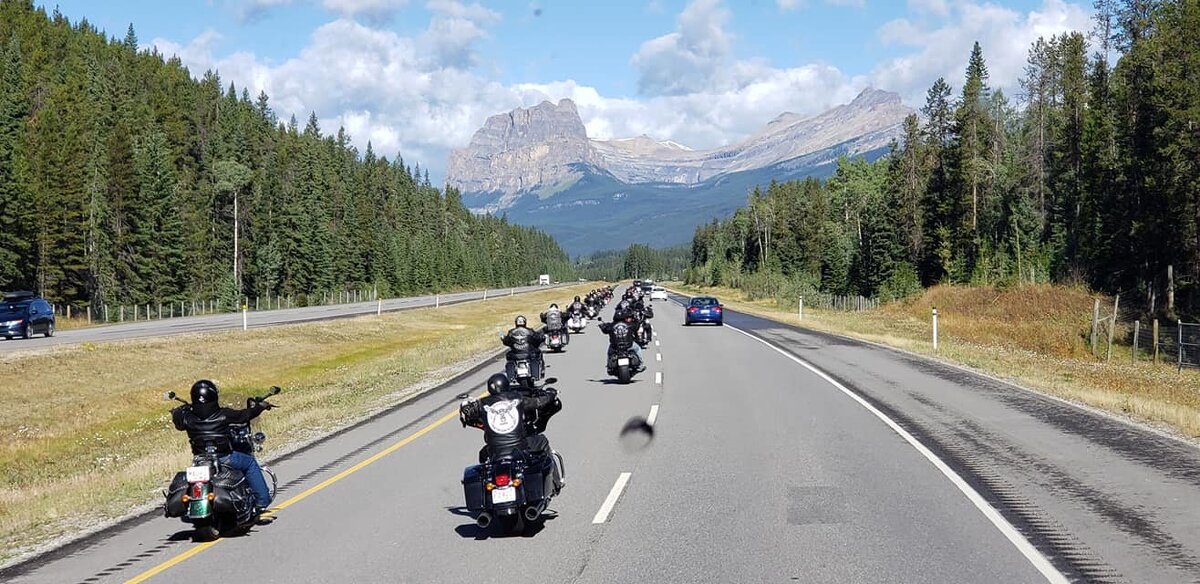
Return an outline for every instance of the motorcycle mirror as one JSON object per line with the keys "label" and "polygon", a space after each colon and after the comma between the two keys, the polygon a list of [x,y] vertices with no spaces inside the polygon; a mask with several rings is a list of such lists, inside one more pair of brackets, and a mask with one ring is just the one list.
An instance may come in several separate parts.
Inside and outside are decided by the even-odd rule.
{"label": "motorcycle mirror", "polygon": [[469,398],[469,394],[467,393],[461,393],[457,395],[455,399],[460,400],[464,400]]}
{"label": "motorcycle mirror", "polygon": [[544,380],[544,385],[548,386],[554,384],[558,382],[558,379],[554,377],[549,377]]}
{"label": "motorcycle mirror", "polygon": [[270,390],[270,395],[276,395],[280,393],[282,389],[278,386],[272,386]]}
{"label": "motorcycle mirror", "polygon": [[172,391],[168,391],[163,394],[163,397],[165,401],[171,401],[175,399],[175,393]]}
{"label": "motorcycle mirror", "polygon": [[253,436],[253,441],[256,443],[261,443],[265,441],[266,437],[265,433],[261,432],[256,432]]}

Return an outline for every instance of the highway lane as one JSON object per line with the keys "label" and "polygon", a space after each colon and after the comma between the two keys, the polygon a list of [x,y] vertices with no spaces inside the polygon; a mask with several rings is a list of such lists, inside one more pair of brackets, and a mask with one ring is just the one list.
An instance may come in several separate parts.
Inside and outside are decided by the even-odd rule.
{"label": "highway lane", "polygon": [[1077,582],[1200,582],[1200,465],[1200,451],[1192,444],[958,367],[840,337],[797,328],[729,310],[725,323],[753,334],[816,366],[881,410],[916,437],[969,482],[1061,571]]}
{"label": "highway lane", "polygon": [[[17,571],[0,574],[5,582],[121,582],[172,561],[150,581],[207,582],[240,576],[263,582],[631,582],[1044,582],[1062,576],[1039,571],[1034,561],[1043,554],[1074,581],[1191,582],[1199,572],[1183,570],[1194,543],[1189,474],[1196,472],[1195,449],[1163,439],[1131,469],[1131,448],[1147,446],[1145,432],[1009,387],[997,387],[957,370],[951,382],[939,365],[730,312],[726,321],[807,358],[865,396],[944,459],[1039,548],[1031,555],[1017,546],[943,472],[869,410],[814,372],[731,327],[683,328],[681,308],[659,302],[655,322],[660,344],[647,350],[649,369],[631,386],[606,385],[603,367],[604,338],[594,328],[573,339],[567,353],[547,357],[566,406],[547,431],[553,445],[566,456],[569,481],[543,530],[526,537],[487,537],[462,513],[461,470],[476,455],[482,436],[453,419],[457,392],[478,391],[491,367],[275,465],[287,486],[275,522],[210,546],[189,542],[180,522],[154,517]],[[1146,521],[1172,539],[1158,544],[1114,530],[1104,506],[1087,507],[1078,498],[1089,488],[1110,504],[1138,505],[1167,496],[1145,511]],[[656,440],[641,450],[625,450],[616,435],[628,418],[648,414],[656,406]],[[989,455],[950,450],[933,428],[937,420],[961,431],[966,423]],[[1103,443],[1086,428],[1073,435],[1052,421],[1075,416],[1106,432],[1119,425],[1124,433]],[[1079,484],[1042,498],[1048,487],[1021,481],[1040,473],[1048,484],[1072,476]],[[629,477],[603,523],[592,523],[623,472]],[[1103,463],[1115,477],[1140,484],[1141,493],[1120,490],[1092,468]],[[375,455],[376,461],[314,492],[306,492]],[[1175,474],[1155,475],[1151,459],[1164,458]],[[1041,400],[1032,413],[1018,407],[1023,399]],[[1182,514],[1174,521],[1159,516],[1167,508]],[[1118,438],[1135,441],[1116,455]],[[1040,461],[1025,456],[1039,446]]]}
{"label": "highway lane", "polygon": [[[0,354],[66,344],[93,343],[180,334],[209,332],[240,329],[243,324],[241,312],[118,323],[93,327],[58,331],[50,338],[39,336],[29,339],[0,340]],[[387,312],[480,300],[484,298],[485,290],[401,298],[385,299],[380,303],[376,301],[248,312],[247,318],[248,329],[374,314],[379,310]],[[486,290],[486,296],[491,298],[548,289],[544,285]]]}

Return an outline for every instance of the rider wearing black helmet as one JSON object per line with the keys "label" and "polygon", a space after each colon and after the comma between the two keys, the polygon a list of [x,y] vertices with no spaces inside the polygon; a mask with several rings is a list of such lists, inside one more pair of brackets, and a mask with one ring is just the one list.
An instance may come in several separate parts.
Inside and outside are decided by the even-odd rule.
{"label": "rider wearing black helmet", "polygon": [[242,471],[250,488],[254,492],[256,505],[259,511],[265,510],[271,504],[271,496],[260,466],[253,455],[231,449],[230,424],[245,424],[257,417],[264,411],[275,407],[270,403],[248,398],[246,409],[221,408],[218,401],[219,393],[216,384],[209,380],[199,380],[192,385],[190,392],[191,404],[178,406],[172,410],[172,420],[177,430],[187,431],[192,447],[193,454],[204,454],[206,445],[216,447],[222,464]]}
{"label": "rider wearing black helmet", "polygon": [[[480,463],[512,454],[514,450],[521,449],[534,456],[549,456],[553,453],[547,438],[543,433],[550,418],[563,408],[554,388],[547,388],[531,394],[510,386],[508,378],[505,374],[498,373],[491,376],[487,382],[488,395],[481,400],[467,399],[460,406],[460,420],[463,426],[471,426],[484,430],[485,445],[480,454]],[[554,456],[556,485],[560,489],[564,481],[558,457]]]}
{"label": "rider wearing black helmet", "polygon": [[502,343],[509,348],[506,354],[506,371],[512,381],[516,379],[516,371],[515,362],[520,361],[529,361],[532,379],[537,380],[543,378],[543,362],[540,347],[546,339],[543,334],[528,327],[526,317],[522,315],[516,317],[514,321],[514,328],[510,329],[502,338]]}
{"label": "rider wearing black helmet", "polygon": [[645,346],[636,338],[636,323],[634,313],[629,309],[619,307],[614,314],[614,320],[609,323],[602,323],[598,326],[602,332],[609,335],[608,359],[613,359],[616,354],[632,350],[636,358],[636,368],[638,372],[643,371],[645,367],[641,354],[641,350]]}

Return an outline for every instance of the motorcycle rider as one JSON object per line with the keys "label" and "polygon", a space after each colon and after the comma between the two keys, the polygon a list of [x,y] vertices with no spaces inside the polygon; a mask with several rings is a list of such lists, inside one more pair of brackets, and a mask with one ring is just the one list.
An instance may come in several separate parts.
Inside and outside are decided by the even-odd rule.
{"label": "motorcycle rider", "polygon": [[547,310],[540,315],[540,319],[544,325],[544,333],[547,335],[556,333],[561,335],[563,347],[569,344],[569,334],[565,325],[565,319],[557,304],[553,302]]}
{"label": "motorcycle rider", "polygon": [[598,326],[602,332],[609,335],[609,346],[607,356],[609,363],[618,354],[632,350],[636,358],[636,371],[641,372],[645,370],[645,366],[641,350],[646,347],[643,343],[639,342],[635,334],[637,325],[632,311],[618,307],[614,315],[614,321],[607,323],[602,323]]}
{"label": "motorcycle rider", "polygon": [[271,495],[260,466],[253,454],[232,450],[230,440],[214,440],[206,443],[205,438],[231,435],[230,424],[246,424],[259,416],[263,411],[273,409],[274,405],[262,400],[247,399],[247,408],[239,410],[220,406],[218,402],[219,390],[213,381],[202,379],[194,383],[190,390],[191,404],[178,406],[171,411],[173,423],[177,430],[186,431],[191,442],[193,454],[205,454],[205,444],[217,445],[221,465],[241,470],[255,498],[256,515],[270,507]]}
{"label": "motorcycle rider", "polygon": [[[563,408],[555,389],[548,388],[529,394],[512,388],[506,375],[497,373],[487,380],[488,396],[480,400],[468,399],[460,404],[459,417],[463,427],[471,426],[484,430],[485,445],[480,453],[480,463],[510,455],[515,449],[522,449],[534,457],[550,456],[554,463],[554,481],[557,492],[565,483],[565,476],[544,432],[550,418]],[[516,419],[510,416],[515,413]]]}
{"label": "motorcycle rider", "polygon": [[576,295],[573,302],[569,305],[567,311],[570,316],[582,315],[584,311],[584,304],[581,300],[580,296]]}
{"label": "motorcycle rider", "polygon": [[506,372],[511,380],[516,380],[516,368],[515,363],[519,361],[529,361],[532,379],[537,380],[542,378],[544,374],[544,366],[540,347],[546,339],[543,334],[528,327],[526,316],[520,315],[514,319],[514,328],[510,329],[502,338],[502,343],[509,348],[506,354]]}

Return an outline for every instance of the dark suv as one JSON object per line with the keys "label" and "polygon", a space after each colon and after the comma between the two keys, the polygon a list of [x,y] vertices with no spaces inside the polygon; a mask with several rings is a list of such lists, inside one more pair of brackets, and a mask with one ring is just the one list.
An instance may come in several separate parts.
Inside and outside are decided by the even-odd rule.
{"label": "dark suv", "polygon": [[53,336],[55,329],[55,316],[49,303],[43,299],[30,292],[17,292],[4,295],[0,303],[0,335],[9,340],[18,336],[28,339],[35,334],[43,334],[47,337]]}

